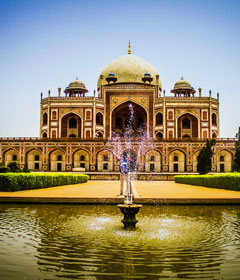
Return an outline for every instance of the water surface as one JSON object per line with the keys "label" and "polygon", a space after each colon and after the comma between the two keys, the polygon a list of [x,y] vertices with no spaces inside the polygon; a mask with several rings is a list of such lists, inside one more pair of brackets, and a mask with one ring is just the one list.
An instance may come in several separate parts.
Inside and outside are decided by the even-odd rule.
{"label": "water surface", "polygon": [[239,279],[240,271],[240,206],[143,206],[138,215],[139,222],[135,231],[125,231],[120,221],[122,217],[117,206],[58,205],[0,205],[0,279],[6,280],[11,279],[110,279]]}

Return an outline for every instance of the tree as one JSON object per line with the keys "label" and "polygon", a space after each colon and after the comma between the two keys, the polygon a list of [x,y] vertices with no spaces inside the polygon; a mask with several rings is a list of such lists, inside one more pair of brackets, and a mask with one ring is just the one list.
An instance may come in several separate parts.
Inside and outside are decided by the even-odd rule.
{"label": "tree", "polygon": [[201,149],[199,154],[197,158],[197,171],[201,174],[206,174],[210,172],[211,170],[212,164],[212,160],[211,160],[214,153],[212,150],[212,145],[213,147],[216,143],[216,141],[215,139],[209,140],[207,138],[206,146]]}
{"label": "tree", "polygon": [[239,126],[239,130],[237,134],[236,133],[235,149],[234,164],[233,168],[234,170],[235,171],[240,172],[240,128]]}

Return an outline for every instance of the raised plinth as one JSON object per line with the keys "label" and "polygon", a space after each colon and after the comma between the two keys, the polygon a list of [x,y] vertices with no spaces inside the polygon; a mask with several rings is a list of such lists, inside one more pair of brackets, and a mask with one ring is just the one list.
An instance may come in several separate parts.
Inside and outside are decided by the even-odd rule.
{"label": "raised plinth", "polygon": [[139,204],[118,204],[118,206],[122,214],[123,213],[124,215],[124,219],[123,217],[122,223],[124,224],[124,228],[127,229],[133,229],[136,227],[136,223],[139,221],[136,219],[136,215],[139,211],[139,209],[143,206]]}

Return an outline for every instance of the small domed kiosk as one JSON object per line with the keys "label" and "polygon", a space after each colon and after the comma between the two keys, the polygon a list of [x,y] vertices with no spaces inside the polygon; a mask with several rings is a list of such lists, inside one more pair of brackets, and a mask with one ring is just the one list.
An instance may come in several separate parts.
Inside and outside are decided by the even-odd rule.
{"label": "small domed kiosk", "polygon": [[175,83],[174,88],[170,92],[175,94],[175,97],[182,97],[180,96],[187,97],[194,97],[195,92],[196,92],[194,88],[192,87],[188,81],[187,81],[182,77],[180,80]]}
{"label": "small domed kiosk", "polygon": [[86,88],[84,83],[78,79],[78,76],[76,79],[69,83],[68,88],[67,86],[64,92],[65,92],[66,96],[71,97],[85,97],[85,93],[89,92],[88,91]]}

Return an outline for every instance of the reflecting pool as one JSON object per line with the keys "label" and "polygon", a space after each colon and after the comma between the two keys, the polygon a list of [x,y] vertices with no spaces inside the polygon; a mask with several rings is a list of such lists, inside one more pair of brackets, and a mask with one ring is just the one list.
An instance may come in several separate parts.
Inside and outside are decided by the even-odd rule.
{"label": "reflecting pool", "polygon": [[138,216],[137,230],[131,231],[124,230],[121,222],[122,216],[117,206],[63,205],[11,205],[1,204],[0,209],[0,278],[5,280],[12,279],[102,279],[239,279],[240,271],[240,206],[143,206]]}

